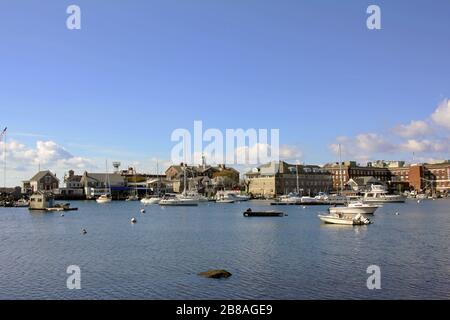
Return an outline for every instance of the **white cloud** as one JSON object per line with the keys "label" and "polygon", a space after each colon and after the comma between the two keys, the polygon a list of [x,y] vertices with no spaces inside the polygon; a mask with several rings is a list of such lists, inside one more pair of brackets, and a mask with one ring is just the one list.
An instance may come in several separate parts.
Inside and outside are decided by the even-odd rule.
{"label": "white cloud", "polygon": [[407,152],[411,152],[422,153],[422,152],[429,153],[439,153],[446,152],[450,151],[450,146],[449,148],[450,141],[442,140],[430,140],[424,139],[422,140],[410,139],[400,145],[400,150]]}
{"label": "white cloud", "polygon": [[[93,166],[92,161],[83,157],[75,156],[54,141],[37,141],[34,149],[30,148],[23,144],[15,140],[11,140],[6,143],[7,174],[8,183],[16,185],[22,180],[30,178],[37,170],[39,165],[44,169],[49,169],[56,173],[60,174],[70,169],[77,169],[82,170],[87,168],[87,166]],[[4,143],[0,142],[0,157],[3,161],[4,155]]]}
{"label": "white cloud", "polygon": [[406,125],[401,124],[394,128],[394,132],[400,136],[404,138],[409,138],[426,136],[432,133],[433,130],[427,122],[420,120],[416,121],[412,121],[408,124]]}
{"label": "white cloud", "polygon": [[447,129],[450,129],[450,101],[449,99],[445,99],[437,108],[433,113],[431,116],[431,118],[436,124],[441,126]]}

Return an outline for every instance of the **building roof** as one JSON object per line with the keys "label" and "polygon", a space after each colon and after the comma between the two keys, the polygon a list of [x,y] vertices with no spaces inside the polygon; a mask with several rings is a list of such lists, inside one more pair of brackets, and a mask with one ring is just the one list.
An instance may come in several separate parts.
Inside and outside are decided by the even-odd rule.
{"label": "building roof", "polygon": [[120,184],[121,184],[125,183],[126,179],[127,178],[119,174],[113,173],[107,173],[109,174],[103,173],[87,173],[87,172],[83,175],[83,179],[86,175],[88,179],[94,180],[100,182],[106,182],[106,175],[108,175],[109,181],[111,185]]}
{"label": "building roof", "polygon": [[47,170],[43,171],[41,171],[34,175],[29,181],[38,181],[48,174],[52,175],[53,177],[59,181],[59,180],[51,171]]}

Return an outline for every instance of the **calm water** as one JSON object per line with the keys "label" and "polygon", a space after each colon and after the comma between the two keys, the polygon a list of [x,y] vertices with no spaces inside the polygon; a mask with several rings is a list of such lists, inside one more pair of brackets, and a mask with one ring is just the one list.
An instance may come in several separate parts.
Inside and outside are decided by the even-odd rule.
{"label": "calm water", "polygon": [[[238,204],[203,204],[196,208],[163,208],[149,205],[145,214],[140,213],[141,203],[119,202],[99,205],[94,202],[72,202],[80,211],[65,212],[64,218],[58,213],[29,213],[27,209],[0,208],[0,299],[254,299],[338,299],[433,298],[450,299],[450,199],[387,205],[377,211],[373,225],[357,227],[322,225],[316,215],[327,207],[310,207],[306,209],[297,206],[279,207],[289,215],[282,218],[243,218],[242,211],[247,207],[269,209],[266,202],[253,202]],[[382,290],[370,291],[366,286],[368,265],[380,265],[382,274]],[[67,290],[66,285],[66,267],[77,264],[81,269],[81,290]],[[204,279],[196,274],[211,268],[225,268],[234,275],[224,280]],[[139,220],[134,226],[129,221],[134,216]],[[88,235],[80,235],[81,228],[87,228]]]}

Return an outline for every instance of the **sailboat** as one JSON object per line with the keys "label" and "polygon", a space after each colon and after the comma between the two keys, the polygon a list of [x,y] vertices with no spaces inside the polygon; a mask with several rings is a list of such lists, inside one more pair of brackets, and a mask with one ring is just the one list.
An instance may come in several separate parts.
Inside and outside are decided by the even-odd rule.
{"label": "sailboat", "polygon": [[137,186],[136,171],[134,168],[133,170],[135,186],[134,190],[134,194],[130,194],[126,199],[126,201],[139,201],[138,193],[137,188]]}
{"label": "sailboat", "polygon": [[158,203],[162,206],[197,206],[199,201],[199,200],[194,197],[190,197],[187,192],[187,173],[186,164],[184,164],[184,190],[182,194],[182,195],[173,198],[163,199]]}
{"label": "sailboat", "polygon": [[146,204],[144,205],[153,204],[159,204],[162,199],[163,199],[160,195],[161,191],[160,190],[161,178],[159,174],[159,164],[157,160],[157,170],[158,180],[157,191],[156,195],[151,195],[153,196],[145,195],[147,196],[142,199],[141,198],[141,203]]}
{"label": "sailboat", "polygon": [[97,203],[108,203],[112,201],[111,193],[111,189],[109,179],[108,169],[107,160],[106,163],[106,169],[105,180],[107,193],[101,195],[96,199]]}

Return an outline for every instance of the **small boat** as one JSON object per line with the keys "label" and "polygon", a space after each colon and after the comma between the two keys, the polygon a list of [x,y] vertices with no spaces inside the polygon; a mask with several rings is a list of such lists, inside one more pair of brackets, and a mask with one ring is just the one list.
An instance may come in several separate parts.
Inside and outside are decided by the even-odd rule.
{"label": "small boat", "polygon": [[109,178],[108,167],[108,163],[106,160],[106,164],[105,183],[106,189],[107,192],[99,196],[96,200],[97,203],[108,203],[112,201],[111,192],[111,188]]}
{"label": "small boat", "polygon": [[320,215],[318,215],[318,216],[322,222],[329,224],[350,225],[367,225],[371,223],[371,221],[367,218],[360,214],[358,214],[355,216],[350,216],[339,213],[338,214]]}
{"label": "small boat", "polygon": [[126,199],[126,201],[139,201],[139,199],[137,195],[129,195]]}
{"label": "small boat", "polygon": [[155,204],[159,204],[159,203],[162,199],[161,197],[157,196],[148,196],[142,199],[141,198],[141,203],[146,204],[144,205]]}
{"label": "small boat", "polygon": [[280,211],[271,210],[267,211],[253,211],[253,210],[249,208],[243,214],[244,217],[283,217],[284,215],[284,213]]}
{"label": "small boat", "polygon": [[179,198],[175,197],[175,198],[162,199],[159,203],[160,206],[198,206],[198,201],[194,199],[183,198]]}
{"label": "small boat", "polygon": [[367,204],[365,204],[359,201],[355,202],[351,202],[346,206],[339,206],[331,207],[328,209],[331,214],[335,214],[339,213],[346,214],[355,214],[353,215],[360,214],[374,214],[376,210],[380,207],[379,205]]}
{"label": "small boat", "polygon": [[97,198],[96,201],[98,203],[108,203],[112,201],[112,199],[110,195],[108,194],[103,194]]}
{"label": "small boat", "polygon": [[20,199],[14,203],[14,207],[28,207],[29,205],[29,201],[25,199],[21,198],[23,199]]}
{"label": "small boat", "polygon": [[406,197],[402,195],[390,195],[384,187],[380,185],[372,185],[371,187],[371,191],[367,192],[364,193],[363,202],[366,203],[373,203],[377,204],[390,203],[405,203],[406,199]]}
{"label": "small boat", "polygon": [[227,195],[222,194],[217,198],[216,203],[230,204],[235,202],[235,200]]}
{"label": "small boat", "polygon": [[216,200],[216,203],[231,204],[235,202],[235,201],[231,199],[227,199],[223,198],[225,199],[220,199]]}

